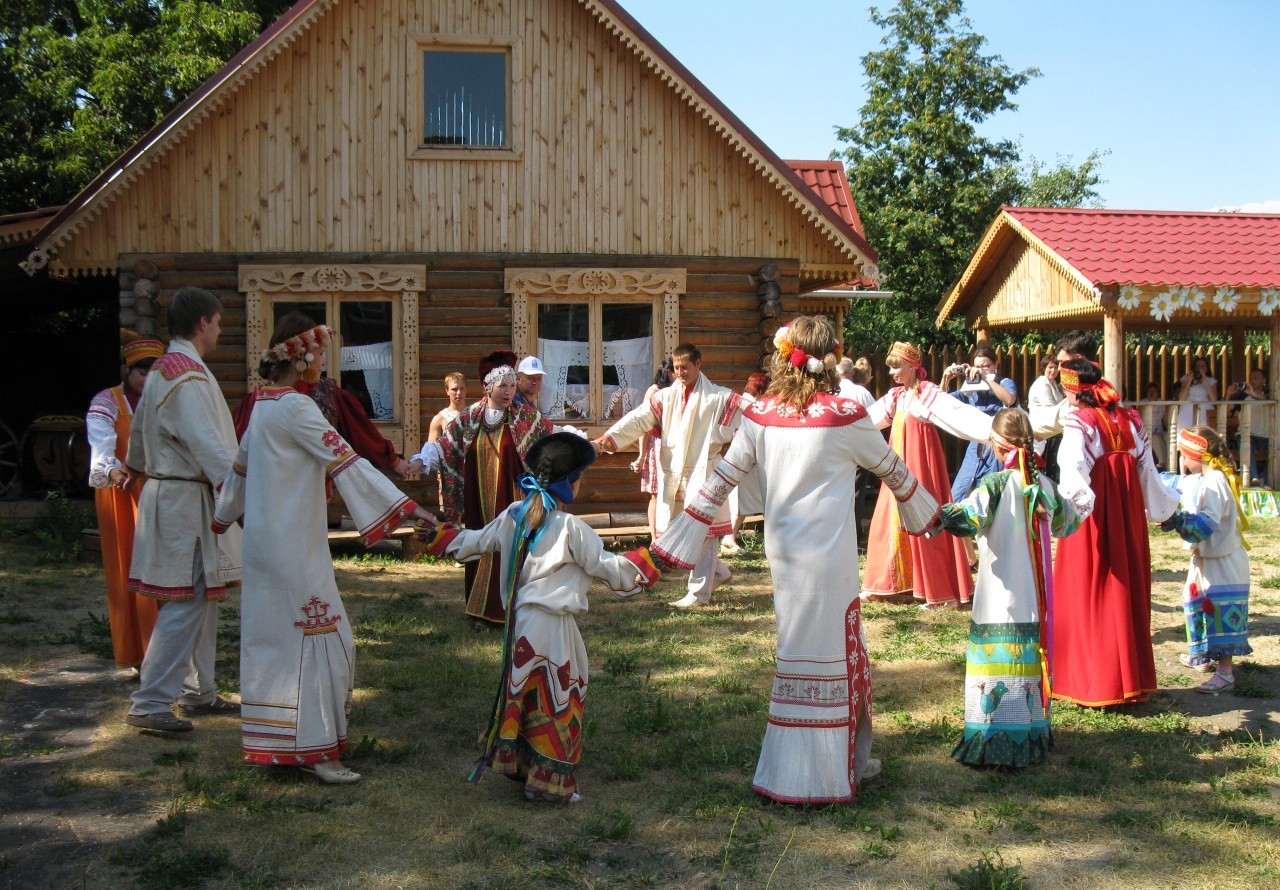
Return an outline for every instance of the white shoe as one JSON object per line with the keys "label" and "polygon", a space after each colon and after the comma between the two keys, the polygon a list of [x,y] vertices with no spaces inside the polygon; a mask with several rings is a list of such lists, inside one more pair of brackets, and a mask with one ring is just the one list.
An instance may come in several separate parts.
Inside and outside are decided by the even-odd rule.
{"label": "white shoe", "polygon": [[678,601],[670,602],[668,605],[675,608],[682,609],[689,609],[696,605],[702,605],[694,593],[689,593]]}
{"label": "white shoe", "polygon": [[860,782],[876,777],[881,773],[882,768],[882,764],[880,760],[876,758],[868,758],[866,763],[858,780]]}

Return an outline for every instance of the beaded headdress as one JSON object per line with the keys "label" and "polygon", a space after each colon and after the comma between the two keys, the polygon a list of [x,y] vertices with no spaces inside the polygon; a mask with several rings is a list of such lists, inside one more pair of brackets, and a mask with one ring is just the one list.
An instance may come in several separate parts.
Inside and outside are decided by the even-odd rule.
{"label": "beaded headdress", "polygon": [[483,384],[485,392],[489,392],[496,386],[502,383],[516,383],[516,373],[514,369],[508,365],[501,365],[489,371],[483,378]]}
{"label": "beaded headdress", "polygon": [[333,332],[327,325],[318,325],[293,337],[288,338],[263,351],[262,361],[270,363],[292,360],[297,371],[304,372],[316,361],[319,353],[324,351],[333,341]]}

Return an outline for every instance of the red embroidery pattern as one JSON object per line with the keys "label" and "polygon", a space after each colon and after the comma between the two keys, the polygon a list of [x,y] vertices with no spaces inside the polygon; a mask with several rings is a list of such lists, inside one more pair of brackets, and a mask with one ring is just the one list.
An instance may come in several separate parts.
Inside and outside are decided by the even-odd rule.
{"label": "red embroidery pattern", "polygon": [[171,381],[188,372],[198,372],[204,377],[205,368],[202,364],[183,354],[170,352],[155,361],[151,370],[160,374],[167,380]]}
{"label": "red embroidery pattern", "polygon": [[305,635],[312,635],[330,633],[337,630],[337,625],[342,619],[341,615],[328,616],[330,604],[322,601],[314,595],[301,609],[307,617],[305,621],[294,621],[294,626],[302,629]]}
{"label": "red embroidery pattern", "polygon": [[351,449],[339,433],[332,429],[328,429],[322,436],[322,443],[328,448],[335,457],[339,457]]}
{"label": "red embroidery pattern", "polygon": [[835,427],[849,425],[867,416],[866,409],[855,401],[819,392],[801,409],[776,402],[772,397],[757,400],[747,408],[746,416],[762,426],[785,427]]}

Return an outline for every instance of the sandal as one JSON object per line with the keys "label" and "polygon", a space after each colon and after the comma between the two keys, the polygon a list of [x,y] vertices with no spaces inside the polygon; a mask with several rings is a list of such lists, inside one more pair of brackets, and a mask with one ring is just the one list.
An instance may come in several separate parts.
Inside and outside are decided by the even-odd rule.
{"label": "sandal", "polygon": [[351,784],[357,782],[362,778],[361,774],[339,764],[322,762],[309,766],[300,766],[299,771],[313,775],[321,782],[325,784]]}
{"label": "sandal", "polygon": [[1217,666],[1215,661],[1208,661],[1196,664],[1192,664],[1191,657],[1186,653],[1179,654],[1179,662],[1185,667],[1204,673],[1215,673]]}
{"label": "sandal", "polygon": [[1197,692],[1208,694],[1215,694],[1233,691],[1234,687],[1234,677],[1231,675],[1225,675],[1221,673],[1215,673],[1211,678],[1196,688]]}
{"label": "sandal", "polygon": [[181,709],[186,716],[210,715],[219,716],[238,716],[241,712],[241,705],[227,700],[217,695],[211,703],[196,705],[182,704]]}

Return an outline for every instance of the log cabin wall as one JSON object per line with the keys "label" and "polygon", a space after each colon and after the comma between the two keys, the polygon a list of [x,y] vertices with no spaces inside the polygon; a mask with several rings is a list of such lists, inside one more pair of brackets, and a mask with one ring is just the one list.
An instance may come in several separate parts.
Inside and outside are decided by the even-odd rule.
{"label": "log cabin wall", "polygon": [[[151,148],[151,165],[120,178],[113,196],[60,252],[55,264],[76,271],[116,269],[119,252],[178,254],[205,251],[236,253],[409,252],[797,257],[808,264],[841,266],[853,262],[815,222],[673,89],[578,1],[477,3],[473,0],[389,1],[333,4],[300,36],[172,145]],[[512,47],[510,153],[420,148],[419,41],[452,37]]]}
{"label": "log cabin wall", "polygon": [[[339,264],[426,265],[428,275],[418,304],[420,429],[425,432],[432,416],[447,404],[441,379],[455,369],[467,375],[470,400],[482,395],[475,377],[477,361],[489,352],[512,346],[511,296],[504,292],[504,270],[509,267],[619,266],[672,267],[686,269],[687,291],[679,297],[680,340],[697,344],[703,352],[703,371],[715,382],[741,392],[749,373],[759,370],[771,343],[774,320],[762,318],[755,284],[750,278],[769,258],[747,258],[494,254],[303,254],[170,253],[120,256],[120,293],[143,302],[154,292],[154,307],[142,307],[155,315],[165,340],[164,311],[174,290],[192,284],[212,291],[223,303],[222,334],[216,351],[206,359],[232,408],[247,392],[245,295],[238,289],[238,268],[244,264]],[[646,502],[628,465],[634,454],[605,456],[591,474],[582,496],[573,509],[578,512],[643,512]],[[784,320],[799,311],[800,263],[794,260],[773,260],[778,264]],[[434,506],[435,484],[419,482],[402,485],[412,496]]]}

